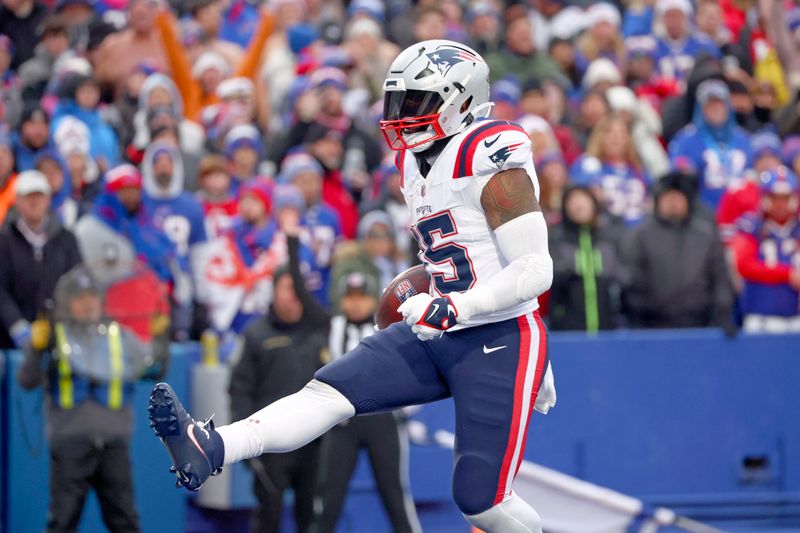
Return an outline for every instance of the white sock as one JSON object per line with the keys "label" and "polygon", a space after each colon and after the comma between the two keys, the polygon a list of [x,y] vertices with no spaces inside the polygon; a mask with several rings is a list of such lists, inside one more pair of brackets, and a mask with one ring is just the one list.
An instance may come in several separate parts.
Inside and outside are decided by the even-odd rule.
{"label": "white sock", "polygon": [[466,519],[473,525],[487,533],[542,533],[541,519],[537,512],[524,501],[512,493],[509,498],[485,511],[475,515],[465,515]]}
{"label": "white sock", "polygon": [[226,465],[266,453],[280,453],[294,450],[310,442],[340,422],[354,416],[355,410],[352,404],[339,392],[329,385],[313,379],[304,388],[265,407],[244,420],[216,428],[224,443],[224,465]]}

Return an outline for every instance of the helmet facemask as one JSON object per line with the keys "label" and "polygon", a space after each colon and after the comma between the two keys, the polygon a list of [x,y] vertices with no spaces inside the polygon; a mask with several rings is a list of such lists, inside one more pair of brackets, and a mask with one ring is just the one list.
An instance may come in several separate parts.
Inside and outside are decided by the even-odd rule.
{"label": "helmet facemask", "polygon": [[385,93],[383,119],[380,123],[380,127],[390,148],[394,150],[410,149],[414,151],[424,151],[434,142],[446,136],[440,124],[441,109],[444,103],[440,95],[436,92],[417,90],[404,90],[402,91],[389,91]]}

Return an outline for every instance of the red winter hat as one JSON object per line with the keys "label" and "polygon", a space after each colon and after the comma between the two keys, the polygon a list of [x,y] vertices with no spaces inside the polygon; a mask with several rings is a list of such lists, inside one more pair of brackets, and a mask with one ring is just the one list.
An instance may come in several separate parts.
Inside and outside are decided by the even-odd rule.
{"label": "red winter hat", "polygon": [[135,166],[128,164],[123,164],[112,169],[107,172],[105,178],[105,188],[108,193],[115,193],[124,188],[131,187],[141,189],[142,185],[142,180],[140,172]]}
{"label": "red winter hat", "polygon": [[263,180],[255,179],[241,187],[239,194],[240,199],[246,194],[252,194],[262,202],[268,214],[271,210],[271,188],[269,183]]}

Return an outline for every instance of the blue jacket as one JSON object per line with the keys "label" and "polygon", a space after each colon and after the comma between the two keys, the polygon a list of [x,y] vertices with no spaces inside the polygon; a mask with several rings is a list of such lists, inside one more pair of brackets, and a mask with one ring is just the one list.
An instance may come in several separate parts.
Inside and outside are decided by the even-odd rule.
{"label": "blue jacket", "polygon": [[118,165],[120,158],[119,141],[115,132],[102,118],[98,109],[90,110],[80,108],[72,98],[62,98],[56,106],[51,123],[51,133],[55,132],[59,124],[64,117],[71,116],[81,121],[89,128],[90,136],[90,153],[94,159],[105,158],[109,168]]}
{"label": "blue jacket", "polygon": [[142,205],[137,212],[132,214],[127,211],[114,194],[103,192],[96,198],[93,214],[131,242],[139,259],[148,264],[161,280],[168,282],[172,282],[172,273],[170,267],[175,258],[175,248],[173,244],[152,222],[152,218]]}
{"label": "blue jacket", "polygon": [[673,166],[683,167],[688,163],[697,174],[699,179],[701,201],[715,209],[726,189],[738,181],[744,178],[746,170],[752,166],[752,158],[749,135],[746,131],[736,125],[733,111],[729,108],[727,123],[721,126],[711,126],[705,120],[699,101],[695,107],[692,123],[681,129],[669,144],[669,155]]}

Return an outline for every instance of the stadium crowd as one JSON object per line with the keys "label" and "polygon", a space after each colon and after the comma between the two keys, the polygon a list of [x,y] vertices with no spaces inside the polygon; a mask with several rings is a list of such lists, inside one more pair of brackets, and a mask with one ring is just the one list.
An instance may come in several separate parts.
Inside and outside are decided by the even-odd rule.
{"label": "stadium crowd", "polygon": [[[789,0],[623,0],[609,3],[578,0],[266,0],[1,0],[0,29],[0,349],[52,348],[53,340],[41,321],[58,321],[59,291],[69,300],[68,313],[94,316],[97,300],[72,308],[72,292],[104,290],[104,309],[144,340],[241,341],[245,350],[232,382],[233,409],[246,413],[278,394],[265,385],[304,383],[325,358],[327,339],[314,335],[314,328],[340,324],[333,358],[363,337],[382,286],[418,260],[400,187],[402,178],[376,124],[382,115],[382,83],[389,65],[401,49],[423,39],[451,39],[474,47],[491,67],[493,119],[516,121],[531,137],[555,271],[553,288],[542,300],[543,314],[552,330],[705,327],[775,333],[800,331],[800,208],[800,2]],[[352,456],[385,430],[367,425],[336,429],[340,452]],[[280,351],[311,354],[264,383],[254,383],[252,370]],[[388,481],[395,504],[386,503],[398,531],[416,520],[402,513],[402,487]],[[123,263],[135,265],[136,279],[120,290],[99,289]],[[328,523],[335,523],[342,503],[339,489],[331,491]],[[40,384],[39,359],[28,359],[27,384]],[[109,351],[139,352],[127,337]],[[129,432],[129,419],[115,422],[123,439]],[[290,457],[276,467],[294,476]]]}
{"label": "stadium crowd", "polygon": [[552,329],[594,330],[621,327],[721,327],[776,331],[797,330],[800,280],[796,172],[800,170],[798,34],[800,9],[790,1],[636,0],[621,4],[540,0],[527,2],[271,0],[264,5],[241,0],[189,0],[167,4],[154,0],[3,0],[0,16],[0,218],[4,227],[0,241],[0,347],[22,347],[51,296],[57,276],[76,263],[100,264],[106,251],[95,243],[100,230],[129,245],[136,260],[148,266],[169,293],[174,340],[197,338],[205,330],[240,333],[249,319],[269,311],[272,273],[288,259],[284,218],[300,217],[300,253],[306,285],[323,307],[330,308],[337,262],[365,261],[378,269],[382,285],[416,260],[399,186],[400,178],[376,124],[382,112],[382,78],[398,50],[415,41],[445,37],[468,44],[482,54],[492,70],[493,118],[517,122],[531,135],[556,266],[555,284],[545,307]]}

